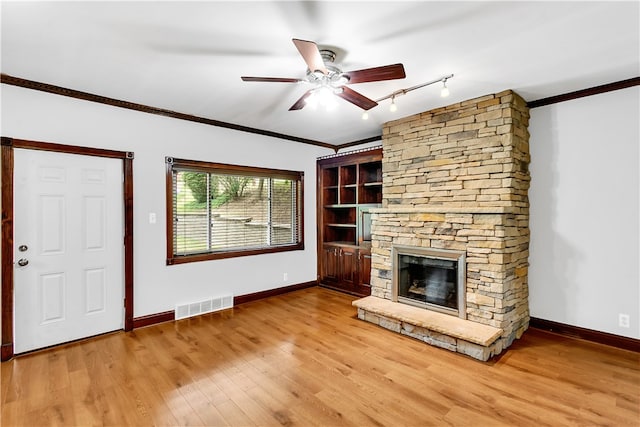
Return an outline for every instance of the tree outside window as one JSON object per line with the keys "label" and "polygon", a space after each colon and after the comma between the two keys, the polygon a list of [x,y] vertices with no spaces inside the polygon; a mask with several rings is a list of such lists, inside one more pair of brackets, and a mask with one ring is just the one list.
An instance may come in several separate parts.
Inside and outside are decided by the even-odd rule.
{"label": "tree outside window", "polygon": [[303,249],[302,236],[302,172],[296,172],[208,163],[168,158],[167,165],[168,205],[167,263],[170,264],[289,250]]}

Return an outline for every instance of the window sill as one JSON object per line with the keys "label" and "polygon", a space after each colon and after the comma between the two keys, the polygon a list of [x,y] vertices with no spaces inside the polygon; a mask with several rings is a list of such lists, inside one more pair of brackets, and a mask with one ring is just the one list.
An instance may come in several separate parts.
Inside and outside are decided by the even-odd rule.
{"label": "window sill", "polygon": [[304,245],[301,241],[300,243],[293,245],[280,246],[269,248],[252,249],[236,251],[223,252],[176,256],[167,258],[166,263],[168,265],[172,265],[196,262],[213,260],[256,255],[282,252],[300,250],[304,250]]}

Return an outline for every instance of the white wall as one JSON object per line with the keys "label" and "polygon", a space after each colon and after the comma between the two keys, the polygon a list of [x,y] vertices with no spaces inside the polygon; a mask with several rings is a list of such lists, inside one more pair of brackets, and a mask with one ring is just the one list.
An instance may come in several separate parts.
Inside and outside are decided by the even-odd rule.
{"label": "white wall", "polygon": [[[16,138],[134,152],[134,317],[174,310],[175,304],[194,301],[230,293],[240,295],[316,280],[316,223],[315,158],[334,152],[324,148],[118,108],[1,84],[1,135]],[[166,266],[165,209],[165,156],[240,165],[304,171],[304,198],[305,250]],[[150,212],[157,213],[157,224],[149,224],[148,218]],[[283,280],[284,272],[288,273],[288,281]]]}
{"label": "white wall", "polygon": [[[529,195],[531,236],[529,282],[531,316],[571,325],[640,339],[639,210],[639,145],[640,87],[630,88],[532,109],[530,122],[531,184]],[[631,328],[618,327],[618,313],[630,314]]]}

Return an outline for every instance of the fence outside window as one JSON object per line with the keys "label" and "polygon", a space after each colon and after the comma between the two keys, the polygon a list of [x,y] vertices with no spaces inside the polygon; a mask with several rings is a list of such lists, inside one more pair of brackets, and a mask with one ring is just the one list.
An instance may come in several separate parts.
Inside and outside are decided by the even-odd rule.
{"label": "fence outside window", "polygon": [[167,263],[171,264],[289,250],[303,249],[302,229],[302,193],[303,173],[297,172],[220,164],[167,158]]}

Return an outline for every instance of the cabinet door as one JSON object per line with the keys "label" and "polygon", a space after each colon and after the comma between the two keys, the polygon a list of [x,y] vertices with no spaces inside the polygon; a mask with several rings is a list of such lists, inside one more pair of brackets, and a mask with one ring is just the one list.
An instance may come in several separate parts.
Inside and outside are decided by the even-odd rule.
{"label": "cabinet door", "polygon": [[370,275],[371,277],[371,254],[370,250],[362,249],[358,251],[358,280],[354,290],[359,294],[367,296],[371,294]]}
{"label": "cabinet door", "polygon": [[340,281],[343,288],[351,291],[355,287],[357,280],[358,263],[357,262],[357,249],[346,247],[340,248],[339,265]]}
{"label": "cabinet door", "polygon": [[328,283],[337,283],[339,279],[338,276],[339,267],[338,262],[339,248],[334,246],[324,246],[322,253],[322,262],[321,281]]}

